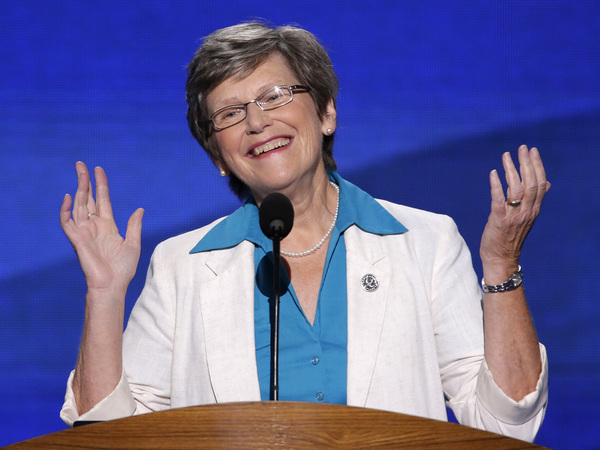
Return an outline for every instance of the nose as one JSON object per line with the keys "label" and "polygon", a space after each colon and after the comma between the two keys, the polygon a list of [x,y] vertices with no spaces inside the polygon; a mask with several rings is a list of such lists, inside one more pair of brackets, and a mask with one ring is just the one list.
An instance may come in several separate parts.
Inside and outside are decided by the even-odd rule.
{"label": "nose", "polygon": [[272,120],[269,113],[264,111],[256,104],[251,104],[247,105],[246,118],[246,130],[248,134],[260,133],[264,128],[272,123]]}

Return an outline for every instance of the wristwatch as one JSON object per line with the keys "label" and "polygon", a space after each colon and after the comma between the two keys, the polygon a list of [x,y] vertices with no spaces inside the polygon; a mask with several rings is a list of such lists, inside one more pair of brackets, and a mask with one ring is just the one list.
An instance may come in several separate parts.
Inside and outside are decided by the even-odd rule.
{"label": "wristwatch", "polygon": [[523,279],[523,275],[522,270],[520,264],[517,271],[513,272],[507,281],[497,285],[487,285],[482,277],[481,284],[484,292],[489,293],[496,293],[509,291],[513,290],[517,288],[522,285]]}

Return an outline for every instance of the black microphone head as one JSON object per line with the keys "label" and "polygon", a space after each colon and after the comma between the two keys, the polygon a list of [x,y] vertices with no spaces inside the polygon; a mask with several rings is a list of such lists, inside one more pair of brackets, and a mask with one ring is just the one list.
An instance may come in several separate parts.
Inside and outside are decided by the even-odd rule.
{"label": "black microphone head", "polygon": [[292,228],[294,216],[294,210],[291,201],[283,194],[275,192],[265,197],[260,206],[259,211],[259,220],[261,229],[266,236],[271,239],[277,236],[282,239],[288,235]]}

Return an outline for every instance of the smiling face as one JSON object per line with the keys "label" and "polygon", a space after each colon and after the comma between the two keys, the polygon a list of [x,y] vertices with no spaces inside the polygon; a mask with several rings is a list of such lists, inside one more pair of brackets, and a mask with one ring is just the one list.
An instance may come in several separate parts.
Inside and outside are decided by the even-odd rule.
{"label": "smiling face", "polygon": [[[262,111],[256,104],[250,103],[247,108],[247,116],[244,121],[215,133],[216,142],[220,151],[221,161],[216,161],[219,168],[232,172],[248,186],[258,202],[271,192],[280,192],[311,188],[317,175],[325,175],[322,153],[323,134],[330,134],[335,128],[335,111],[332,100],[322,121],[309,92],[296,91],[292,102],[274,110]],[[211,113],[229,105],[243,104],[255,98],[274,86],[301,84],[282,56],[278,54],[272,54],[246,78],[231,77],[220,84],[207,95],[207,106]]]}

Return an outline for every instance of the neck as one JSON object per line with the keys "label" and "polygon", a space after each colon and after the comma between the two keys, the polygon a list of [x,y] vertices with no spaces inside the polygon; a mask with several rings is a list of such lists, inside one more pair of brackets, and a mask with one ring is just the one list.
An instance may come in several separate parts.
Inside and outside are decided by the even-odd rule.
{"label": "neck", "polygon": [[338,194],[335,188],[331,185],[326,173],[325,172],[323,177],[315,180],[314,187],[306,192],[302,192],[290,198],[294,207],[295,214],[294,225],[290,234],[282,242],[282,249],[288,252],[302,252],[311,248],[321,240],[333,222],[338,202]]}

